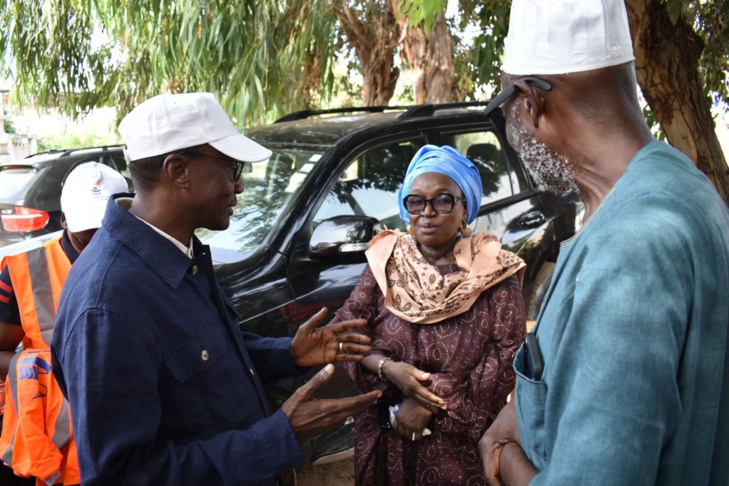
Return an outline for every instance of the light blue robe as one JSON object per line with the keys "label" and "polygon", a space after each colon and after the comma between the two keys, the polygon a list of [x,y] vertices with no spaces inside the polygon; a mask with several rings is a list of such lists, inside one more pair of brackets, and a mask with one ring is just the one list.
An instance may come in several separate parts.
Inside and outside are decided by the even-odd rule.
{"label": "light blue robe", "polygon": [[537,382],[526,377],[522,348],[514,359],[517,376],[515,406],[522,445],[533,464],[542,472],[530,483],[562,485],[729,485],[729,355],[727,351],[729,320],[729,218],[727,208],[707,178],[683,155],[662,142],[652,141],[640,150],[601,207],[579,234],[563,244],[547,299],[539,317],[536,334],[544,365],[543,378]]}

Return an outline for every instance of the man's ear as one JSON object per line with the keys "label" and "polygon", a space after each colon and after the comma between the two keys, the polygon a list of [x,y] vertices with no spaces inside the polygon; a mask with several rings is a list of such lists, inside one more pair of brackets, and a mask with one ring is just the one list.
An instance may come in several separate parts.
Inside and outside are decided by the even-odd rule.
{"label": "man's ear", "polygon": [[62,229],[67,229],[67,223],[66,218],[64,213],[62,211],[60,222]]}
{"label": "man's ear", "polygon": [[162,174],[172,183],[179,186],[188,186],[190,179],[188,159],[179,154],[174,153],[167,156],[163,162],[162,169]]}
{"label": "man's ear", "polygon": [[539,127],[540,120],[545,112],[545,100],[542,89],[534,83],[530,83],[522,80],[515,80],[514,85],[518,92],[519,96],[520,109],[522,109],[522,120],[532,125],[535,129]]}

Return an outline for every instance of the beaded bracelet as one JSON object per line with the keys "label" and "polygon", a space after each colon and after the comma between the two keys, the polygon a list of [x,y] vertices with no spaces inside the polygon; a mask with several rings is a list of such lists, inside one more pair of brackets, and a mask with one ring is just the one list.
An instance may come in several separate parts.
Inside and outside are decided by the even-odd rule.
{"label": "beaded bracelet", "polygon": [[379,378],[381,379],[385,379],[385,377],[383,373],[383,367],[386,361],[392,360],[388,357],[384,357],[379,360],[378,365],[378,369],[377,373]]}

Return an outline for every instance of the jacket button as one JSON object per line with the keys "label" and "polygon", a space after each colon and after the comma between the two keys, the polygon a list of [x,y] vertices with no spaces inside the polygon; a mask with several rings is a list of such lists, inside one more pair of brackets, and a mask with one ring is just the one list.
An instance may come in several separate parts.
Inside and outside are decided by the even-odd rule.
{"label": "jacket button", "polygon": [[209,355],[207,350],[202,350],[201,354],[201,358],[203,361],[207,361],[209,359]]}
{"label": "jacket button", "polygon": [[198,266],[194,264],[191,270],[192,275],[196,275],[196,274],[198,271]]}

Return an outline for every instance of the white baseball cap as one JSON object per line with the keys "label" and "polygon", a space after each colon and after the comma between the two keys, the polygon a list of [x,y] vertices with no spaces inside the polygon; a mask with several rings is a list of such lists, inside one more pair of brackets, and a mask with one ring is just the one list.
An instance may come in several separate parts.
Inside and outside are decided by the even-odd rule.
{"label": "white baseball cap", "polygon": [[516,75],[562,74],[586,71],[621,64],[634,60],[631,38],[627,14],[623,0],[512,0],[508,35],[505,39],[504,58],[502,69],[505,73]]}
{"label": "white baseball cap", "polygon": [[112,168],[100,163],[92,161],[77,165],[68,175],[63,184],[61,198],[61,206],[69,231],[78,232],[101,227],[102,220],[105,213],[107,201],[111,195],[128,191],[128,184],[124,176]]}
{"label": "white baseball cap", "polygon": [[146,100],[131,111],[120,123],[119,130],[126,144],[125,156],[131,161],[168,153],[199,145],[207,144],[235,160],[252,163],[264,161],[270,158],[271,151],[239,133],[229,117],[211,93],[170,94],[166,93]]}

